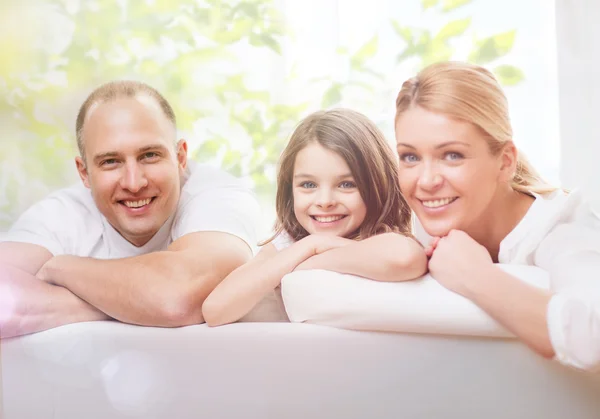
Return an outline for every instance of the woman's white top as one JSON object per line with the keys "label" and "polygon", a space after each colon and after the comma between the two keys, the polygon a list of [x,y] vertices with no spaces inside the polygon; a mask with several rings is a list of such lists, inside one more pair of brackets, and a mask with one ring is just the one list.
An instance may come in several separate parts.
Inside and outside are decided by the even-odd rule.
{"label": "woman's white top", "polygon": [[557,191],[547,196],[536,195],[536,199],[525,216],[515,228],[500,244],[499,263],[534,265],[548,271],[550,275],[550,289],[553,294],[548,307],[547,318],[550,337],[558,362],[587,370],[600,370],[600,217],[595,213],[578,190],[567,195],[561,191]]}

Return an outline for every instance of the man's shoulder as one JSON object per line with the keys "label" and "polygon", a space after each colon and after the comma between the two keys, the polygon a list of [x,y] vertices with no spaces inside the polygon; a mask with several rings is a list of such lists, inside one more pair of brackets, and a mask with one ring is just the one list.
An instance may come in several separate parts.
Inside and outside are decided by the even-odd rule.
{"label": "man's shoulder", "polygon": [[41,203],[53,203],[62,209],[68,214],[80,214],[87,217],[94,215],[98,215],[99,213],[92,196],[90,190],[81,184],[75,184],[70,186],[54,191],[41,201]]}
{"label": "man's shoulder", "polygon": [[222,169],[206,164],[191,162],[188,174],[182,189],[182,199],[186,201],[206,192],[223,191],[242,192],[252,194],[252,188],[241,179],[236,177]]}

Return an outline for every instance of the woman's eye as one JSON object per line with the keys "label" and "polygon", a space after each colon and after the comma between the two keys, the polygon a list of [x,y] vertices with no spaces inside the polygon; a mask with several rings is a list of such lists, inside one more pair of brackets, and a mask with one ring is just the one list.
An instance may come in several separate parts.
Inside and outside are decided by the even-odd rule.
{"label": "woman's eye", "polygon": [[340,187],[345,189],[354,188],[356,187],[356,184],[354,182],[350,181],[345,181],[340,184]]}
{"label": "woman's eye", "polygon": [[405,163],[414,163],[418,162],[418,157],[413,153],[405,153],[400,155],[400,160]]}
{"label": "woman's eye", "polygon": [[313,182],[307,181],[300,183],[300,187],[303,188],[309,189],[317,187],[315,186],[317,185]]}
{"label": "woman's eye", "polygon": [[459,160],[463,158],[463,155],[459,153],[455,152],[449,152],[445,154],[445,159],[448,160]]}

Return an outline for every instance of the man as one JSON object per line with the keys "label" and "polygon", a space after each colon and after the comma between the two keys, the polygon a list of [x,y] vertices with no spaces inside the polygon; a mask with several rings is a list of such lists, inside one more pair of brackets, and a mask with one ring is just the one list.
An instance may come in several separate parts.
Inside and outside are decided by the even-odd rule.
{"label": "man", "polygon": [[201,307],[205,298],[226,275],[251,258],[259,210],[253,195],[234,178],[219,170],[188,162],[186,141],[177,142],[175,116],[170,105],[156,90],[142,83],[126,81],[109,83],[95,90],[82,105],[77,118],[77,139],[80,155],[76,159],[76,166],[83,184],[56,192],[27,210],[3,237],[0,246],[0,338],[32,333],[75,322],[113,319],[139,325],[174,327],[203,322]]}

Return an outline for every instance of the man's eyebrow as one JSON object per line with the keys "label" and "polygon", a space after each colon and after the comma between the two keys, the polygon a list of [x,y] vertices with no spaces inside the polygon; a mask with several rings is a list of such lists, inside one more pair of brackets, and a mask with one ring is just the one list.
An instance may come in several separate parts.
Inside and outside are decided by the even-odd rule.
{"label": "man's eyebrow", "polygon": [[142,153],[147,151],[150,150],[155,150],[157,149],[166,150],[166,147],[162,144],[152,144],[140,148],[138,149],[138,153]]}
{"label": "man's eyebrow", "polygon": [[118,157],[119,155],[119,153],[115,152],[108,152],[104,153],[98,154],[94,156],[93,161],[97,161],[102,160],[107,158],[111,158]]}

